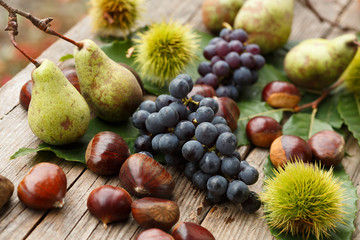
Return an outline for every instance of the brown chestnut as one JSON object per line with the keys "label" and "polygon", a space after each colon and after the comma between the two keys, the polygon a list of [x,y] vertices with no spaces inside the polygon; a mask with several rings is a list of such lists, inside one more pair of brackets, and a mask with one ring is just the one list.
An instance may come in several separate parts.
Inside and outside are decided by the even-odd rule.
{"label": "brown chestnut", "polygon": [[63,69],[62,70],[62,71],[65,76],[74,87],[80,92],[80,86],[78,76],[75,67],[68,67]]}
{"label": "brown chestnut", "polygon": [[118,174],[120,169],[122,165],[125,161],[130,155],[130,151],[127,144],[123,138],[119,135],[113,132],[108,131],[104,131],[98,133],[92,138],[87,147],[85,155],[86,163],[88,168],[97,174],[102,175],[111,175]]}
{"label": "brown chestnut", "polygon": [[130,193],[140,197],[152,196],[153,197],[167,198],[171,196],[175,185],[174,181],[172,177],[163,166],[152,158],[144,154],[137,153],[133,154],[125,161],[120,170],[119,176],[121,185]]}
{"label": "brown chestnut", "polygon": [[0,176],[0,209],[8,202],[12,195],[14,190],[14,186],[12,182],[7,178],[1,175]]}
{"label": "brown chestnut", "polygon": [[155,228],[150,228],[140,233],[135,239],[136,240],[174,240],[174,238],[169,234],[159,229]]}
{"label": "brown chestnut", "polygon": [[141,226],[145,228],[158,228],[168,232],[171,228],[179,219],[180,214],[178,205],[174,201],[156,198],[146,197],[141,199],[137,200],[132,203],[131,208],[132,215],[136,222]]}
{"label": "brown chestnut", "polygon": [[87,201],[87,207],[90,213],[102,221],[105,228],[107,228],[107,224],[112,222],[119,221],[123,220],[128,218],[131,211],[132,198],[126,190],[120,187],[115,187],[108,185],[103,185],[93,190],[90,194]]}
{"label": "brown chestnut", "polygon": [[282,135],[282,128],[280,124],[273,118],[266,116],[260,116],[252,118],[248,121],[246,128],[246,133],[249,140],[255,145],[259,147],[267,148],[270,147],[271,143],[278,137]]}
{"label": "brown chestnut", "polygon": [[67,181],[66,176],[62,169],[55,164],[44,162],[36,165],[32,168],[29,172],[21,181],[18,186],[17,191],[18,196],[21,202],[27,206],[31,208],[42,210],[47,209],[58,207],[61,208],[64,204],[64,200],[67,189]]}
{"label": "brown chestnut", "polygon": [[216,96],[216,93],[213,87],[209,85],[201,84],[194,84],[194,85],[191,91],[188,95],[188,97],[190,97],[196,95],[201,95],[205,97],[211,97]]}
{"label": "brown chestnut", "polygon": [[226,97],[214,97],[215,100],[217,100],[219,107],[218,112],[214,115],[224,117],[227,122],[229,127],[233,131],[237,128],[237,124],[240,114],[240,110],[236,102],[230,98]]}
{"label": "brown chestnut", "polygon": [[215,240],[215,237],[212,235],[210,231],[198,224],[191,222],[179,222],[174,228],[172,235],[173,236],[175,240]]}
{"label": "brown chestnut", "polygon": [[308,143],[300,137],[291,135],[284,135],[275,139],[271,145],[270,150],[270,159],[272,163],[275,167],[284,166],[287,161],[295,161],[298,159],[304,162],[312,162],[312,154],[311,149]]}
{"label": "brown chestnut", "polygon": [[329,167],[338,165],[344,157],[345,149],[345,141],[343,137],[334,131],[330,130],[323,130],[313,135],[308,141],[308,143],[312,151],[313,156],[314,160],[320,161],[322,165]]}
{"label": "brown chestnut", "polygon": [[262,92],[262,100],[265,101],[271,106],[275,108],[293,108],[293,107],[297,106],[300,101],[300,93],[296,86],[295,85],[288,82],[280,81],[274,81],[269,83],[264,87],[264,88]]}

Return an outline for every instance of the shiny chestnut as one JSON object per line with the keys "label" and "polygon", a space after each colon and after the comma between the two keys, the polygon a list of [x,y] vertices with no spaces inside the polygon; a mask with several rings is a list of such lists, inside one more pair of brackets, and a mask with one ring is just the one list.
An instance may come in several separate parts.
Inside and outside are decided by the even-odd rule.
{"label": "shiny chestnut", "polygon": [[190,97],[196,95],[201,95],[205,97],[211,97],[216,96],[216,93],[213,87],[208,85],[202,84],[194,84],[194,85],[191,91],[188,95],[188,97]]}
{"label": "shiny chestnut", "polygon": [[267,148],[270,147],[271,143],[278,137],[282,135],[282,128],[280,124],[273,118],[266,116],[259,116],[253,118],[248,121],[246,128],[246,133],[249,140],[251,142],[255,145],[259,147]]}
{"label": "shiny chestnut", "polygon": [[87,147],[85,155],[86,163],[88,168],[94,172],[100,175],[111,175],[118,174],[120,169],[122,165],[125,161],[130,155],[130,151],[127,144],[123,138],[119,135],[113,132],[108,131],[104,131],[98,133],[92,138]]}
{"label": "shiny chestnut", "polygon": [[67,190],[67,181],[66,176],[62,169],[55,164],[44,162],[36,165],[32,168],[29,172],[21,181],[18,186],[17,191],[18,197],[22,203],[31,208],[42,210],[58,207],[61,208],[64,204],[65,195]]}
{"label": "shiny chestnut", "polygon": [[174,228],[172,235],[173,236],[175,240],[215,240],[215,238],[210,231],[198,224],[191,222],[179,222]]}
{"label": "shiny chestnut", "polygon": [[227,122],[228,125],[233,132],[237,127],[237,123],[240,115],[240,110],[236,102],[230,98],[226,97],[214,97],[215,100],[217,100],[219,106],[219,110],[218,111],[215,115],[224,117]]}
{"label": "shiny chestnut", "polygon": [[134,219],[141,227],[148,228],[158,228],[168,232],[171,228],[179,219],[180,214],[178,205],[173,201],[163,199],[146,197],[135,201],[132,203],[131,208],[132,215]]}
{"label": "shiny chestnut", "polygon": [[150,228],[140,233],[135,239],[136,240],[174,240],[174,238],[169,234],[159,229],[155,228]]}
{"label": "shiny chestnut", "polygon": [[120,170],[119,176],[121,185],[130,193],[140,197],[145,197],[147,196],[163,198],[167,198],[171,196],[175,185],[174,181],[172,177],[163,166],[152,158],[144,154],[137,153],[131,155],[125,162],[122,166]]}
{"label": "shiny chestnut", "polygon": [[288,161],[292,161],[301,160],[304,162],[312,162],[312,152],[310,147],[308,143],[300,137],[291,135],[284,135],[275,139],[272,143],[270,147],[270,159],[272,163],[275,167],[284,166]]}
{"label": "shiny chestnut", "polygon": [[295,85],[288,82],[280,81],[274,81],[269,83],[264,87],[264,88],[262,92],[262,100],[265,101],[271,106],[275,108],[292,108],[296,106],[297,106],[301,99],[299,90],[298,89]]}
{"label": "shiny chestnut", "polygon": [[7,178],[1,175],[0,176],[0,209],[8,202],[12,195],[14,190],[14,186],[12,182]]}
{"label": "shiny chestnut", "polygon": [[315,161],[320,161],[322,165],[324,165],[327,167],[335,166],[339,164],[343,158],[345,153],[345,141],[343,137],[339,134],[334,131],[330,130],[323,130],[313,135],[308,141],[308,143],[312,151],[313,157]]}
{"label": "shiny chestnut", "polygon": [[105,228],[107,228],[107,224],[112,222],[124,220],[128,218],[130,214],[131,210],[132,199],[128,192],[124,189],[120,187],[115,187],[108,185],[103,185],[93,190],[90,194],[87,201],[87,207],[90,213],[102,221]]}
{"label": "shiny chestnut", "polygon": [[65,76],[74,87],[80,92],[80,85],[77,73],[75,67],[67,67],[63,69],[62,70],[62,71]]}

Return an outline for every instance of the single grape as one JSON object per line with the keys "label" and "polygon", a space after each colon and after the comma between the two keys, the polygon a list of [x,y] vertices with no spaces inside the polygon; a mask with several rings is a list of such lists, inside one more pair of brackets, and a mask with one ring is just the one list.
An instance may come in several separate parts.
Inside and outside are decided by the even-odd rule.
{"label": "single grape", "polygon": [[242,169],[241,170],[238,175],[238,179],[242,180],[242,181],[248,185],[252,185],[252,184],[256,183],[259,177],[259,172],[252,166],[248,166]]}
{"label": "single grape", "polygon": [[193,112],[189,114],[187,118],[188,121],[193,122],[194,122],[195,118],[196,120],[195,116],[196,112]]}
{"label": "single grape", "polygon": [[236,69],[240,67],[241,66],[241,62],[240,55],[236,52],[229,52],[225,57],[225,61],[227,62],[231,69]]}
{"label": "single grape", "polygon": [[158,112],[154,112],[149,115],[145,122],[146,129],[149,133],[154,134],[162,133],[166,131],[167,129],[168,128],[164,126],[160,124],[159,125],[159,121]]}
{"label": "single grape", "polygon": [[198,72],[201,76],[205,76],[207,74],[212,72],[212,70],[211,63],[209,62],[201,62],[198,67]]}
{"label": "single grape", "polygon": [[211,174],[215,174],[220,169],[221,161],[219,157],[213,152],[206,152],[203,156],[199,162],[199,166],[201,170],[205,173]]}
{"label": "single grape", "polygon": [[137,153],[142,154],[149,156],[149,157],[153,158],[153,156],[150,152],[146,151],[141,151]]}
{"label": "single grape", "polygon": [[248,162],[244,160],[243,159],[240,163],[240,171],[241,171],[245,168],[249,166],[250,166]]}
{"label": "single grape", "polygon": [[157,110],[158,111],[162,108],[171,104],[171,103],[176,101],[177,100],[173,97],[169,95],[165,94],[162,94],[158,96],[155,102]]}
{"label": "single grape", "polygon": [[214,116],[214,112],[210,107],[204,106],[202,106],[198,108],[195,115],[195,120],[196,118],[197,123],[207,122],[211,122],[213,120]]}
{"label": "single grape", "polygon": [[185,98],[190,91],[189,85],[188,84],[186,80],[181,78],[176,78],[170,82],[169,89],[170,94],[175,98],[180,99]]}
{"label": "single grape", "polygon": [[194,85],[192,78],[187,74],[179,74],[176,78],[184,79],[188,84],[189,88],[189,92],[193,89],[193,85]]}
{"label": "single grape", "polygon": [[206,106],[211,108],[215,114],[216,114],[219,108],[218,102],[215,99],[208,97],[205,98],[200,101],[199,107]]}
{"label": "single grape", "polygon": [[197,161],[201,159],[204,153],[204,149],[202,145],[199,141],[195,140],[190,140],[183,145],[182,150],[182,154],[185,159],[189,161]]}
{"label": "single grape", "polygon": [[159,146],[159,142],[160,138],[165,134],[160,133],[162,134],[158,134],[153,137],[151,142],[152,146],[152,149],[157,152],[160,152]]}
{"label": "single grape", "polygon": [[254,55],[255,65],[255,70],[258,70],[262,68],[265,64],[265,58],[261,55]]}
{"label": "single grape", "polygon": [[221,86],[217,88],[216,91],[216,95],[219,97],[230,97],[231,95],[231,89],[230,89],[225,86]]}
{"label": "single grape", "polygon": [[221,60],[217,62],[212,66],[212,70],[215,75],[219,77],[223,77],[229,74],[230,68],[228,63],[222,60]]}
{"label": "single grape", "polygon": [[150,113],[144,110],[138,110],[132,115],[131,120],[133,125],[138,129],[146,129],[145,122],[148,117],[150,114]]}
{"label": "single grape", "polygon": [[248,198],[243,202],[241,204],[243,208],[246,212],[253,213],[257,211],[261,206],[261,202],[259,196],[256,192],[250,191]]}
{"label": "single grape", "polygon": [[212,192],[207,192],[206,195],[206,200],[207,200],[213,203],[222,203],[220,202],[224,201],[225,197],[224,195],[220,195],[220,196],[210,193]]}
{"label": "single grape", "polygon": [[[195,112],[197,110],[199,105],[192,102],[189,102],[188,105],[189,109],[193,112]],[[196,94],[196,95],[191,96],[191,100],[195,102],[199,102],[198,103],[204,98],[204,96]]]}
{"label": "single grape", "polygon": [[157,110],[155,102],[150,100],[146,100],[142,102],[139,107],[139,110],[144,110],[150,113],[156,112]]}
{"label": "single grape", "polygon": [[220,134],[216,141],[216,149],[221,153],[224,155],[231,156],[236,149],[237,147],[237,139],[236,137],[233,133],[225,132],[221,134]]}
{"label": "single grape", "polygon": [[184,158],[179,154],[173,155],[175,154],[165,154],[165,158],[166,164],[170,166],[177,167],[181,165],[181,164],[185,162]]}
{"label": "single grape", "polygon": [[231,40],[229,43],[230,50],[233,52],[235,52],[239,54],[241,54],[244,50],[244,45],[238,40]]}
{"label": "single grape", "polygon": [[158,116],[159,122],[160,124],[167,127],[171,127],[175,126],[178,122],[179,120],[179,116],[177,111],[169,106],[165,106],[158,112]]}
{"label": "single grape", "polygon": [[204,57],[208,60],[211,60],[212,57],[216,55],[216,45],[210,44],[212,45],[208,45],[204,48],[203,53]]}
{"label": "single grape", "polygon": [[[237,158],[239,161],[242,161],[240,153],[238,151],[234,151],[233,155],[232,156]],[[240,170],[241,168],[241,162],[240,163]]]}
{"label": "single grape", "polygon": [[248,186],[243,182],[239,180],[233,180],[229,185],[226,194],[227,198],[232,202],[237,203],[241,203],[247,200],[250,194],[250,192]]}
{"label": "single grape", "polygon": [[256,54],[260,54],[261,51],[259,46],[256,44],[247,44],[245,47],[245,51],[248,52],[249,52],[255,55]]}
{"label": "single grape", "polygon": [[209,45],[216,45],[216,43],[223,40],[221,37],[215,37],[211,39],[209,43]]}
{"label": "single grape", "polygon": [[195,187],[199,189],[204,190],[206,189],[208,179],[212,176],[210,174],[205,173],[200,170],[193,174],[192,181]]}
{"label": "single grape", "polygon": [[195,127],[193,123],[189,121],[183,120],[184,121],[180,121],[176,126],[174,130],[174,134],[178,137],[179,140],[189,140],[194,136],[195,132]]}
{"label": "single grape", "polygon": [[254,69],[256,65],[255,66],[255,62],[254,55],[253,54],[248,52],[245,52],[240,55],[240,57],[242,66],[246,67],[250,69]]}
{"label": "single grape", "polygon": [[233,40],[238,40],[243,43],[245,43],[247,40],[248,36],[246,32],[242,29],[236,29],[232,31],[230,35],[230,39]]}
{"label": "single grape", "polygon": [[220,134],[227,132],[231,133],[232,132],[229,126],[221,123],[217,123],[219,124],[215,124],[216,130],[217,128],[218,135],[222,135]]}
{"label": "single grape", "polygon": [[193,175],[199,170],[198,163],[196,162],[187,162],[185,165],[184,172],[185,176],[190,179],[192,179]]}
{"label": "single grape", "polygon": [[229,157],[224,157],[221,164],[221,172],[225,175],[231,176],[235,176],[239,173],[240,169],[240,162],[236,157],[232,157],[233,156]]}
{"label": "single grape", "polygon": [[230,52],[230,48],[227,41],[223,40],[224,41],[220,41],[215,45],[216,47],[216,53],[219,57],[223,58]]}
{"label": "single grape", "polygon": [[211,73],[206,74],[202,79],[201,77],[201,83],[199,81],[199,84],[205,84],[214,87],[212,88],[216,88],[217,87],[219,82],[218,78],[215,74]]}
{"label": "single grape", "polygon": [[227,125],[227,122],[224,117],[220,116],[215,116],[212,122],[211,123],[215,125],[220,123],[223,124]]}
{"label": "single grape", "polygon": [[228,185],[228,183],[225,177],[218,175],[216,175],[209,178],[206,185],[208,191],[212,193],[214,195],[218,195],[218,196],[222,195],[226,192]]}
{"label": "single grape", "polygon": [[135,152],[147,151],[150,152],[152,151],[151,141],[151,137],[147,135],[142,135],[138,137],[137,137],[135,141],[134,146]]}
{"label": "single grape", "polygon": [[230,91],[230,98],[234,100],[235,101],[237,101],[239,97],[239,90],[233,85],[226,85],[228,86],[224,86],[227,87]]}
{"label": "single grape", "polygon": [[195,84],[207,84],[204,82],[204,78],[203,77],[199,77],[198,79],[197,77],[197,81],[196,79]]}
{"label": "single grape", "polygon": [[212,57],[211,60],[211,66],[212,66],[217,62],[222,60],[220,56],[216,55]]}
{"label": "single grape", "polygon": [[232,31],[231,30],[227,28],[223,28],[223,30],[222,28],[219,34],[219,37],[223,38],[225,41],[230,41],[230,35]]}
{"label": "single grape", "polygon": [[253,78],[251,71],[248,68],[244,67],[240,67],[240,68],[235,70],[234,73],[234,82],[239,85],[242,86],[246,86],[251,84],[253,80],[252,78]]}
{"label": "single grape", "polygon": [[176,152],[179,142],[179,141],[175,134],[169,133],[167,133],[162,136],[159,141],[159,149],[162,153],[166,153],[170,154]]}
{"label": "single grape", "polygon": [[173,109],[178,113],[179,119],[180,120],[186,119],[188,114],[186,106],[181,102],[174,102],[170,104],[169,107]]}
{"label": "single grape", "polygon": [[216,127],[212,124],[208,122],[202,122],[196,127],[195,132],[196,139],[201,143],[209,147],[213,145],[215,143],[217,136],[217,131]]}

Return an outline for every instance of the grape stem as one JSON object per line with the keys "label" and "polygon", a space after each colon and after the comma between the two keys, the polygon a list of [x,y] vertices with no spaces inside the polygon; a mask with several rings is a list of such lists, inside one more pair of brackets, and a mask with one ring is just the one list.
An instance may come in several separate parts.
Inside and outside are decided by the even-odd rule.
{"label": "grape stem", "polygon": [[299,106],[294,107],[294,111],[297,112],[298,112],[306,108],[311,107],[314,109],[317,109],[318,105],[336,88],[341,85],[344,81],[343,79],[340,79],[326,90],[322,92],[322,94],[317,99],[312,102]]}
{"label": "grape stem", "polygon": [[[14,21],[10,21],[10,19],[16,18],[17,14],[29,20],[34,26],[48,34],[53,35],[54,35],[67,41],[73,44],[79,48],[80,50],[83,46],[83,43],[77,42],[64,36],[61,34],[55,31],[50,28],[50,22],[54,19],[51,17],[41,19],[34,16],[29,13],[23,11],[12,7],[10,6],[2,0],[0,0],[0,5],[4,8],[9,12],[9,18],[8,25],[5,31],[9,31],[9,32],[12,37],[10,38],[15,38],[15,37],[18,33],[18,28],[17,21],[15,21],[16,24],[14,25]],[[18,47],[14,45],[18,50],[24,54]],[[30,61],[31,61],[27,55],[25,55]],[[35,64],[33,61],[31,62]]]}

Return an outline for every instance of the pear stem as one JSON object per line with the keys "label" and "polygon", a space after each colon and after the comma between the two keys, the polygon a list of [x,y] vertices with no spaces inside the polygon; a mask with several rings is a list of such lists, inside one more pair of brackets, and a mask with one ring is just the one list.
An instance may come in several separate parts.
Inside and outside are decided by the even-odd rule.
{"label": "pear stem", "polygon": [[16,36],[18,33],[17,26],[11,25],[10,18],[10,16],[16,16],[16,14],[18,14],[32,22],[34,26],[48,34],[57,36],[73,44],[79,48],[80,50],[83,46],[83,43],[77,42],[64,36],[61,34],[55,31],[50,28],[50,23],[53,19],[54,18],[50,17],[42,19],[35,17],[29,13],[23,11],[12,7],[10,6],[2,0],[0,0],[0,5],[6,9],[9,13],[9,20],[8,25],[5,31],[9,31],[16,30],[12,33]]}
{"label": "pear stem", "polygon": [[297,112],[298,112],[306,108],[311,107],[314,109],[317,109],[318,106],[321,102],[323,100],[336,88],[341,85],[344,81],[345,80],[341,79],[339,80],[327,89],[324,91],[322,93],[317,99],[312,102],[299,106],[294,107],[294,111]]}
{"label": "pear stem", "polygon": [[315,8],[310,1],[311,0],[304,0],[305,4],[306,7],[318,18],[320,22],[326,22],[333,26],[337,27],[344,31],[350,31],[348,30],[356,31],[358,30],[349,26],[344,26],[338,23],[331,20],[327,19],[320,15],[320,14]]}

